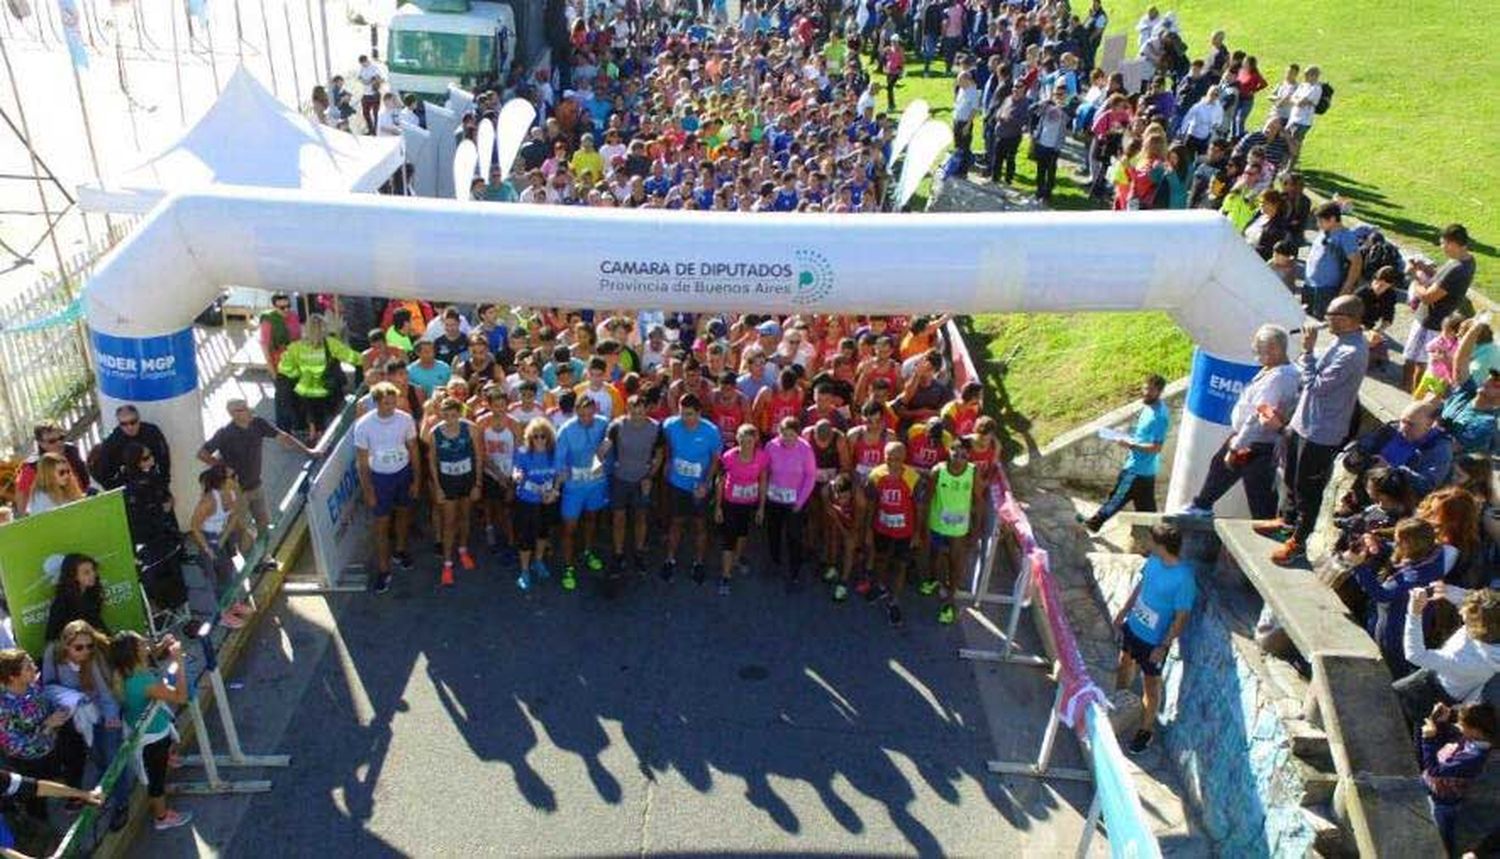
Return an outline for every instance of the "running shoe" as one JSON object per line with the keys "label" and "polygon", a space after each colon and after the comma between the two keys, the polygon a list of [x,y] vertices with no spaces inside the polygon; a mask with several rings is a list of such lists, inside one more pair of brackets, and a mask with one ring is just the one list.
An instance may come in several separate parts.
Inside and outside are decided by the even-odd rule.
{"label": "running shoe", "polygon": [[597,554],[590,549],[585,549],[583,553],[584,563],[591,572],[600,572],[604,567],[604,562]]}
{"label": "running shoe", "polygon": [[893,627],[900,627],[903,622],[902,612],[899,606],[893,601],[887,606],[887,616],[889,625]]}
{"label": "running shoe", "polygon": [[646,559],[643,552],[639,551],[634,553],[633,560],[635,570],[638,576],[644,578],[648,572]]}
{"label": "running shoe", "polygon": [[1213,508],[1206,508],[1191,504],[1176,512],[1178,516],[1190,518],[1213,518]]}
{"label": "running shoe", "polygon": [[623,554],[615,554],[611,568],[611,576],[617,578],[621,576],[626,572],[627,566],[626,556]]}
{"label": "running shoe", "polygon": [[951,604],[945,604],[940,609],[937,618],[939,623],[945,625],[952,625],[956,620],[956,608]]}
{"label": "running shoe", "polygon": [[938,588],[938,583],[936,579],[930,578],[925,578],[918,586],[919,593],[924,596],[931,596]]}
{"label": "running shoe", "polygon": [[454,585],[453,562],[450,560],[445,560],[442,567],[440,581],[440,585],[444,587],[451,587]]}
{"label": "running shoe", "polygon": [[230,630],[237,630],[242,628],[245,624],[245,620],[242,616],[228,612],[226,612],[220,615],[219,624]]}
{"label": "running shoe", "polygon": [[388,570],[377,574],[374,584],[374,592],[377,594],[384,594],[390,590],[392,575]]}
{"label": "running shoe", "polygon": [[533,562],[531,569],[532,576],[537,580],[546,580],[550,578],[551,572],[547,565],[540,559],[538,559]]}
{"label": "running shoe", "polygon": [[564,568],[560,582],[564,591],[573,591],[577,588],[576,571],[574,566],[570,564]]}
{"label": "running shoe", "polygon": [[720,577],[717,589],[718,596],[729,596],[731,593],[731,580],[728,578],[724,578]]}
{"label": "running shoe", "polygon": [[1153,733],[1145,730],[1139,730],[1135,735],[1127,747],[1127,752],[1132,755],[1138,755],[1147,751],[1151,744],[1153,737]]}
{"label": "running shoe", "polygon": [[704,583],[706,576],[705,564],[701,561],[695,561],[692,566],[691,571],[691,578],[695,583],[700,585]]}
{"label": "running shoe", "polygon": [[409,570],[413,568],[413,562],[409,554],[405,551],[397,551],[392,553],[392,560],[404,570]]}
{"label": "running shoe", "polygon": [[844,583],[840,582],[834,586],[832,598],[834,602],[843,602],[848,599],[849,589]]}
{"label": "running shoe", "polygon": [[853,588],[856,593],[867,598],[873,587],[873,582],[867,575],[858,579]]}
{"label": "running shoe", "polygon": [[873,585],[864,595],[866,602],[875,602],[887,599],[890,594],[888,589],[881,585]]}
{"label": "running shoe", "polygon": [[443,545],[440,539],[434,539],[432,545],[434,554],[441,556],[443,555]]}
{"label": "running shoe", "polygon": [[493,525],[485,525],[485,536],[487,547],[492,553],[499,549],[498,537]]}
{"label": "running shoe", "polygon": [[523,570],[516,579],[516,584],[519,590],[526,592],[531,588],[532,584],[531,576],[529,572]]}
{"label": "running shoe", "polygon": [[174,810],[169,810],[164,814],[154,818],[153,827],[155,831],[164,831],[180,827],[190,823],[193,817],[191,812],[182,812]]}
{"label": "running shoe", "polygon": [[660,578],[665,582],[670,582],[675,575],[677,567],[677,560],[669,558],[663,563],[659,573]]}
{"label": "running shoe", "polygon": [[825,583],[831,583],[835,581],[839,578],[839,571],[837,567],[833,565],[829,565],[824,572],[822,578]]}
{"label": "running shoe", "polygon": [[476,566],[475,560],[466,547],[460,547],[457,552],[460,565],[466,570],[474,570]]}

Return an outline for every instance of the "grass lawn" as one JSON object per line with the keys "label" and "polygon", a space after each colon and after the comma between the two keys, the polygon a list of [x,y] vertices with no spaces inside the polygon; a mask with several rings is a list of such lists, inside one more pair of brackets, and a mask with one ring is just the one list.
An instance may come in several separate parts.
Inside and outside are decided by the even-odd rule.
{"label": "grass lawn", "polygon": [[[1487,94],[1489,82],[1500,77],[1500,61],[1487,42],[1500,27],[1463,15],[1452,0],[1342,0],[1336,7],[1285,0],[1230,5],[1218,0],[1157,2],[1162,10],[1175,10],[1192,56],[1201,56],[1213,29],[1226,29],[1230,48],[1254,53],[1267,80],[1278,81],[1287,63],[1318,64],[1337,91],[1332,110],[1319,118],[1304,151],[1302,168],[1319,194],[1343,194],[1353,199],[1355,215],[1439,259],[1434,243],[1442,224],[1463,221],[1476,240],[1480,290],[1500,298],[1500,165],[1486,141],[1500,122],[1500,101]],[[1131,399],[1143,374],[1156,371],[1172,379],[1187,372],[1192,345],[1163,313],[1132,314],[1000,314],[975,317],[967,334],[976,360],[1005,361],[1011,438],[1043,445],[1064,430]],[[938,118],[946,118],[952,99],[952,78],[940,74],[940,61],[926,78],[917,63],[897,90],[898,107],[915,98],[925,98]],[[1109,34],[1128,34],[1127,56],[1135,51],[1134,25],[1151,0],[1105,0],[1112,17]],[[1088,208],[1064,165],[1053,202],[1056,208]],[[1032,164],[1023,158],[1018,161],[1018,187],[1033,186]],[[1251,122],[1261,122],[1268,107],[1262,98]],[[999,382],[992,364],[988,380]]]}

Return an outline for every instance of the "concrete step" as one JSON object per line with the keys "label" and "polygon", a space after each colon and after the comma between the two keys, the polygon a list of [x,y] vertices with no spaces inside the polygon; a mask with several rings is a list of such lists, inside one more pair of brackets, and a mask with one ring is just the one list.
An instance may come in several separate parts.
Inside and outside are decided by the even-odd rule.
{"label": "concrete step", "polygon": [[1315,833],[1312,851],[1315,855],[1332,859],[1341,859],[1358,855],[1346,832],[1331,819],[1332,812],[1327,804],[1314,808],[1303,808],[1302,812],[1306,820]]}
{"label": "concrete step", "polygon": [[1320,766],[1299,758],[1293,758],[1291,763],[1304,786],[1302,801],[1303,807],[1319,807],[1326,806],[1332,801],[1339,777],[1332,770],[1331,764]]}

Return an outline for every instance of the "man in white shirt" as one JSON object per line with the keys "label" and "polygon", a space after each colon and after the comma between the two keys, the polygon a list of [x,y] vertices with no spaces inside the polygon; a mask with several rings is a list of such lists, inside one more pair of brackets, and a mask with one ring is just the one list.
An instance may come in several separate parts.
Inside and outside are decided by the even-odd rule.
{"label": "man in white shirt", "polygon": [[381,102],[381,91],[387,76],[384,66],[365,55],[359,55],[358,60],[359,67],[358,74],[363,90],[361,97],[361,114],[365,122],[368,134],[376,135],[377,115]]}
{"label": "man in white shirt", "polygon": [[1305,138],[1310,131],[1316,115],[1316,107],[1323,94],[1323,86],[1320,81],[1321,73],[1319,67],[1314,65],[1305,70],[1302,83],[1298,84],[1291,97],[1289,136],[1289,155],[1285,169],[1289,171],[1296,165]]}
{"label": "man in white shirt", "polygon": [[[374,587],[375,593],[385,593],[390,587],[392,558],[406,570],[413,566],[407,548],[413,499],[417,496],[420,485],[414,465],[419,459],[415,424],[411,415],[397,409],[400,391],[387,381],[372,387],[371,394],[377,408],[359,418],[351,430],[360,482],[365,503],[370,507],[374,516],[377,571]],[[390,534],[394,517],[395,551],[391,551]]]}
{"label": "man in white shirt", "polygon": [[1184,116],[1180,129],[1183,143],[1198,156],[1204,155],[1216,130],[1224,120],[1224,111],[1219,98],[1219,87],[1211,86],[1200,101],[1189,108]]}
{"label": "man in white shirt", "polygon": [[1187,515],[1211,516],[1213,505],[1243,478],[1252,518],[1271,519],[1276,515],[1276,451],[1282,429],[1296,407],[1299,393],[1299,374],[1288,358],[1288,332],[1279,326],[1263,325],[1255,334],[1253,345],[1261,369],[1243,388],[1231,414],[1231,435],[1215,453],[1202,486],[1190,506],[1183,511]]}

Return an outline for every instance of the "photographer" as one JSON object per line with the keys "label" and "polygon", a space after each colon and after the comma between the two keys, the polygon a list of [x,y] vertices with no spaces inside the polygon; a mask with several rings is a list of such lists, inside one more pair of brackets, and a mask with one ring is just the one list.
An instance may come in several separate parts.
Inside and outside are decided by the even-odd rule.
{"label": "photographer", "polygon": [[1417,741],[1421,762],[1423,783],[1428,793],[1434,819],[1448,854],[1453,854],[1459,811],[1465,798],[1484,769],[1496,732],[1496,716],[1494,708],[1487,704],[1469,704],[1455,709],[1440,703],[1435,705],[1419,731]]}

